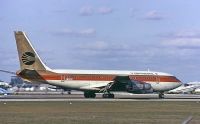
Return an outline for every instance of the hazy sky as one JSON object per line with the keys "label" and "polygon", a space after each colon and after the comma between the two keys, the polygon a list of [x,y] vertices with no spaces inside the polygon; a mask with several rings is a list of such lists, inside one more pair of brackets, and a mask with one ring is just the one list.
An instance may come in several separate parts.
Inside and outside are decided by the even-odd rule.
{"label": "hazy sky", "polygon": [[[43,61],[51,68],[80,69],[98,69],[143,70],[150,70],[170,73],[175,75],[184,82],[193,81],[200,81],[200,1],[198,0],[0,0],[0,69],[15,71],[19,69],[19,65],[15,41],[13,33],[14,30],[22,30],[26,32],[33,45],[40,55]],[[10,81],[10,75],[6,74],[0,73],[0,79]]]}

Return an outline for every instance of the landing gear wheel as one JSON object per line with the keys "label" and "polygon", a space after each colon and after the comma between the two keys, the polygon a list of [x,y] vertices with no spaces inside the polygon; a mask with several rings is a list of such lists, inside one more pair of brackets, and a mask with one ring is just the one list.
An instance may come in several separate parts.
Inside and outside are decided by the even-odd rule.
{"label": "landing gear wheel", "polygon": [[105,93],[101,96],[104,98],[114,98],[114,94],[109,93]]}
{"label": "landing gear wheel", "polygon": [[71,91],[66,92],[69,94],[67,95],[71,95]]}
{"label": "landing gear wheel", "polygon": [[87,98],[95,98],[96,96],[95,92],[84,92],[84,97]]}
{"label": "landing gear wheel", "polygon": [[159,98],[159,99],[163,99],[164,97],[164,93],[160,93],[158,94]]}
{"label": "landing gear wheel", "polygon": [[114,94],[110,94],[110,98],[114,98]]}

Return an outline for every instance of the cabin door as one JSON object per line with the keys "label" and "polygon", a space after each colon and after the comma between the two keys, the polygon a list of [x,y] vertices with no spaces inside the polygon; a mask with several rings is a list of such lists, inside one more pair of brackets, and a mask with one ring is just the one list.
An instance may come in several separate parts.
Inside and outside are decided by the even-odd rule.
{"label": "cabin door", "polygon": [[61,82],[64,82],[66,78],[65,75],[61,75]]}
{"label": "cabin door", "polygon": [[159,78],[158,74],[156,74],[156,83],[159,84],[160,82],[160,76]]}

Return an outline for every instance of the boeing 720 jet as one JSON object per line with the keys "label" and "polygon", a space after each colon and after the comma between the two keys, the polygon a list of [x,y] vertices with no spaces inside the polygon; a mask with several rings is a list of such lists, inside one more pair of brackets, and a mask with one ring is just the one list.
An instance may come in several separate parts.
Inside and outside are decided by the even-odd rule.
{"label": "boeing 720 jet", "polygon": [[171,90],[178,87],[182,84],[181,81],[174,76],[170,74],[161,72],[147,71],[132,71],[110,70],[79,70],[65,69],[67,70],[61,69],[52,69],[46,66],[41,59],[33,47],[31,43],[25,33],[21,31],[15,31],[15,36],[17,47],[20,65],[20,70],[16,72],[17,75],[27,81],[45,83],[57,86],[66,89],[79,90],[84,92],[85,98],[95,98],[97,93],[103,93],[102,98],[114,98],[113,91],[121,91],[131,93],[146,93],[159,92],[159,98],[164,98],[164,91]]}

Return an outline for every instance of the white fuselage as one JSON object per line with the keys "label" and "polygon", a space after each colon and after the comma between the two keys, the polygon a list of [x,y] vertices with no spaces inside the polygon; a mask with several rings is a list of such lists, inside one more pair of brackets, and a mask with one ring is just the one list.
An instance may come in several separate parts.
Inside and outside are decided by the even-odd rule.
{"label": "white fuselage", "polygon": [[[109,75],[110,76],[134,76],[133,79],[134,80],[139,80],[144,82],[147,83],[151,84],[152,87],[154,91],[166,91],[179,87],[182,83],[178,80],[170,80],[170,78],[174,77],[173,75],[165,73],[160,72],[144,71],[127,71],[109,70],[50,70],[53,72],[61,76],[59,77],[61,78],[50,79],[46,78],[46,80],[49,84],[53,85],[60,86],[73,89],[88,90],[101,90],[98,88],[103,87],[104,87],[113,80],[105,79],[105,76]],[[155,78],[154,80],[150,80],[150,78]],[[86,75],[87,75],[87,77],[83,77]],[[99,77],[94,77],[94,76],[98,76]],[[142,78],[142,79],[138,79],[140,78]],[[97,79],[92,79],[95,78]]]}

